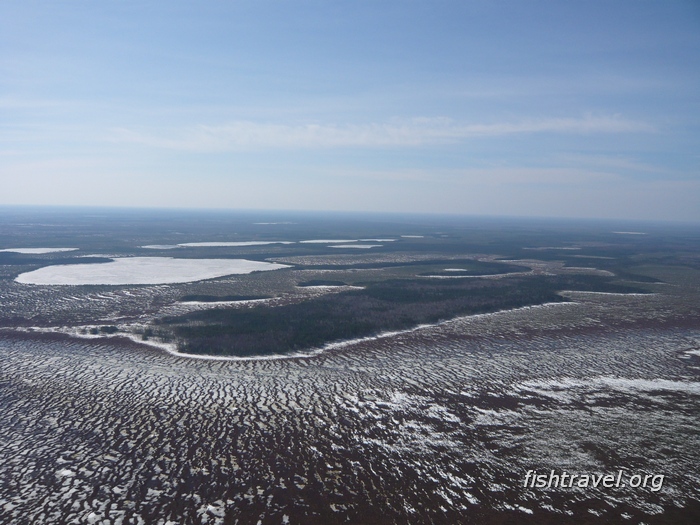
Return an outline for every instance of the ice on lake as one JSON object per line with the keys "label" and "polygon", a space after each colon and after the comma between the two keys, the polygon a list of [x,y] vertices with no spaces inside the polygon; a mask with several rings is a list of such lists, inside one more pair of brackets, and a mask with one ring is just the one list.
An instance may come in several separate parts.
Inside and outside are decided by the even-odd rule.
{"label": "ice on lake", "polygon": [[75,251],[79,248],[8,248],[6,249],[0,249],[0,252],[11,252],[25,254],[41,254],[62,252]]}
{"label": "ice on lake", "polygon": [[178,246],[185,247],[236,247],[257,246],[275,244],[294,244],[290,241],[236,241],[234,242],[202,242],[184,243],[178,244]]}
{"label": "ice on lake", "polygon": [[335,248],[350,248],[367,249],[375,247],[380,247],[383,245],[375,244],[353,244],[349,245],[333,245],[330,247]]}
{"label": "ice on lake", "polygon": [[216,242],[203,242],[181,243],[173,245],[147,245],[141,246],[141,248],[150,249],[173,249],[183,247],[240,247],[257,246],[275,244],[293,244],[293,241],[244,241],[220,242],[214,241]]}
{"label": "ice on lake", "polygon": [[344,243],[348,243],[357,242],[357,239],[346,239],[342,240],[334,239],[336,240],[330,239],[332,240],[324,239],[314,239],[312,240],[306,240],[300,241],[300,243],[317,244],[325,244]]}
{"label": "ice on lake", "polygon": [[129,257],[127,258],[116,258],[107,263],[74,264],[68,265],[52,265],[21,274],[14,280],[19,283],[42,285],[120,285],[143,284],[165,284],[190,282],[236,274],[246,274],[256,271],[265,271],[288,268],[288,265],[240,259],[181,259],[166,257]]}

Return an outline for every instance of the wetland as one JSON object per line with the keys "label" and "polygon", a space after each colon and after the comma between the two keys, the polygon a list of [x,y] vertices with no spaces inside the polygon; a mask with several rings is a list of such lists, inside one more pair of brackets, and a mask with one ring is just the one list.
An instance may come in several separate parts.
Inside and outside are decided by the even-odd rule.
{"label": "wetland", "polygon": [[[694,226],[439,217],[110,210],[0,209],[0,250],[21,247],[25,252],[0,252],[0,521],[13,524],[48,523],[264,523],[694,523],[700,512],[697,421],[700,414],[700,236]],[[169,260],[251,261],[277,269],[199,277],[183,282],[100,284],[27,284],[17,277],[46,268],[109,266],[111,261],[154,257]],[[665,475],[664,488],[655,492],[633,488],[541,489],[522,485],[527,470]],[[360,249],[339,247],[370,242],[383,245]],[[56,246],[76,247],[73,251],[41,251]]]}

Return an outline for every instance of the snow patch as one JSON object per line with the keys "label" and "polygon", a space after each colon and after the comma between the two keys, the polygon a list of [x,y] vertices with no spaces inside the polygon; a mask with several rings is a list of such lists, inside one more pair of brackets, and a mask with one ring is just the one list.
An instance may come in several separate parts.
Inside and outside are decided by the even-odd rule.
{"label": "snow patch", "polygon": [[627,392],[650,392],[659,391],[682,392],[688,394],[700,395],[700,382],[670,380],[666,379],[634,379],[609,376],[601,376],[583,380],[581,379],[567,378],[548,380],[534,380],[521,383],[520,388],[526,390],[531,390],[541,394],[557,397],[568,396],[562,392],[579,388],[594,389],[608,389]]}

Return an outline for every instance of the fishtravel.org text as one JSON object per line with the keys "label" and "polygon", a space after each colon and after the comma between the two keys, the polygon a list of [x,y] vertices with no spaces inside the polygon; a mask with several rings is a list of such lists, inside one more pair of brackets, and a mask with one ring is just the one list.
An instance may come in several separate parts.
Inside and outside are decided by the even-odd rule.
{"label": "fishtravel.org text", "polygon": [[591,474],[569,473],[565,471],[558,473],[553,469],[548,473],[540,473],[535,470],[527,470],[523,486],[527,488],[599,488],[618,488],[622,487],[645,488],[657,493],[663,487],[664,475],[658,474],[634,474],[621,470],[614,474]]}

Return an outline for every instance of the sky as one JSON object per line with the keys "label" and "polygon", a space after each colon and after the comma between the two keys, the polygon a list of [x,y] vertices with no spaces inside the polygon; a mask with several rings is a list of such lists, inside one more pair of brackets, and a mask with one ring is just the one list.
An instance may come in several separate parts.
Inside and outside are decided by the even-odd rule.
{"label": "sky", "polygon": [[512,1],[498,0],[210,1],[73,1],[3,0],[0,4],[0,205],[86,205],[139,207],[373,211],[552,217],[700,221],[700,3],[696,0]]}

